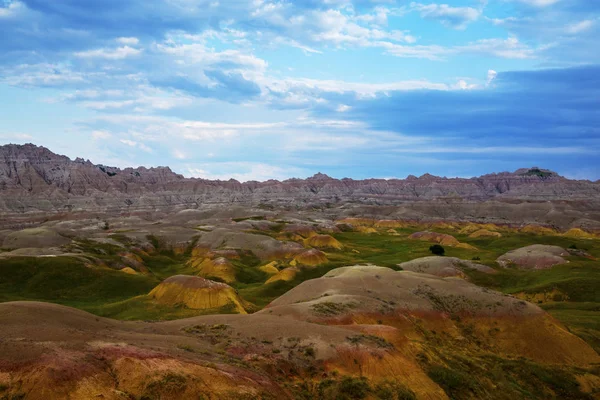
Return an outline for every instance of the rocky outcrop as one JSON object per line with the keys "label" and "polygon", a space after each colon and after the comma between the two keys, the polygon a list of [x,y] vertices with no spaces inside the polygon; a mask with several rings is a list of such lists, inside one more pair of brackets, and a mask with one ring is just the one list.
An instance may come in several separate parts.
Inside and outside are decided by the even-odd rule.
{"label": "rocky outcrop", "polygon": [[557,246],[543,245],[531,245],[508,252],[497,259],[498,264],[504,267],[516,266],[517,268],[524,269],[548,269],[555,265],[563,264],[568,262],[562,257],[569,256],[569,252],[562,248]]}
{"label": "rocky outcrop", "polygon": [[0,212],[10,214],[86,211],[128,213],[161,210],[170,211],[218,204],[298,206],[309,207],[318,204],[355,204],[382,206],[403,206],[397,213],[405,219],[447,219],[531,222],[551,220],[554,224],[568,228],[574,223],[600,229],[600,182],[569,180],[553,172],[536,168],[486,175],[471,179],[436,177],[428,174],[403,180],[397,179],[334,179],[321,173],[307,179],[271,180],[264,182],[212,181],[201,179],[187,179],[165,167],[120,169],[91,163],[82,159],[71,160],[67,157],[58,155],[45,148],[28,144],[0,146]]}
{"label": "rocky outcrop", "polygon": [[497,272],[492,268],[466,260],[462,260],[455,257],[448,257],[430,256],[413,260],[399,264],[398,265],[402,270],[428,274],[443,277],[465,277],[464,270],[474,270],[485,273],[491,274]]}

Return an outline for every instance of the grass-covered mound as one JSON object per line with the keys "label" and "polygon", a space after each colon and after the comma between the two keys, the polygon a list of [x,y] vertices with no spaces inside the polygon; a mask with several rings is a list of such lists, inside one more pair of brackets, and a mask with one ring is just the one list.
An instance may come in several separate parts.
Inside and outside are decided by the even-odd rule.
{"label": "grass-covered mound", "polygon": [[93,267],[87,266],[83,260],[73,257],[14,257],[0,260],[0,300],[4,301],[25,300],[37,300],[53,302],[84,308],[88,306],[104,304],[119,301],[146,293],[154,287],[159,282],[155,277],[146,275],[133,275],[107,268]]}

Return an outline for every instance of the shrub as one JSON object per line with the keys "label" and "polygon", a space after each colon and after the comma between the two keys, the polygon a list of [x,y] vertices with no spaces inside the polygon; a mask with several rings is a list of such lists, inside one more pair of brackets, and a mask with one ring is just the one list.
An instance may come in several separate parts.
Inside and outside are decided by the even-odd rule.
{"label": "shrub", "polygon": [[430,246],[429,250],[435,255],[442,256],[445,254],[445,250],[441,245],[437,244]]}
{"label": "shrub", "polygon": [[304,351],[304,355],[307,357],[315,358],[315,349],[311,347],[307,347]]}
{"label": "shrub", "polygon": [[374,390],[374,393],[377,399],[384,400],[416,400],[417,398],[415,394],[412,390],[405,386],[401,384],[394,382],[386,381],[377,385]]}
{"label": "shrub", "polygon": [[428,372],[429,377],[435,382],[442,387],[447,394],[452,398],[457,397],[456,395],[464,391],[468,391],[472,387],[469,376],[459,371],[456,371],[452,369],[441,366],[433,366]]}
{"label": "shrub", "polygon": [[370,386],[365,378],[358,378],[346,377],[339,383],[339,398],[354,399],[362,399],[366,398],[370,390]]}

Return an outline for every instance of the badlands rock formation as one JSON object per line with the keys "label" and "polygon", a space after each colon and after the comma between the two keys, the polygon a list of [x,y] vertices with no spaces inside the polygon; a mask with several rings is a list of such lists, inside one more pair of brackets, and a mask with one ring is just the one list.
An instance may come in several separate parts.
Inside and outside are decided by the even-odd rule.
{"label": "badlands rock formation", "polygon": [[464,270],[467,269],[471,269],[486,273],[495,273],[494,269],[490,267],[454,257],[431,256],[416,259],[406,262],[397,265],[403,269],[403,270],[429,274],[444,277],[458,276],[459,277],[465,277]]}
{"label": "badlands rock formation", "polygon": [[[552,224],[562,228],[581,227],[587,230],[600,229],[600,182],[569,180],[553,172],[535,168],[486,175],[471,179],[436,177],[428,174],[418,177],[411,176],[406,179],[370,179],[366,180],[334,179],[320,173],[307,179],[272,180],[264,182],[212,181],[201,179],[187,179],[165,167],[120,169],[91,163],[82,159],[71,160],[67,157],[58,155],[45,148],[30,144],[25,145],[6,145],[0,147],[0,212],[6,216],[23,215],[31,216],[46,213],[93,212],[133,213],[195,209],[219,205],[310,207],[318,205],[343,205],[349,203],[355,205],[342,210],[334,209],[338,217],[350,216],[358,211],[362,214],[385,214],[386,219],[427,220],[467,220],[523,224],[528,223]],[[391,208],[361,209],[361,206],[392,206]]]}
{"label": "badlands rock formation", "polygon": [[182,304],[191,309],[196,309],[203,310],[220,308],[226,306],[231,306],[236,312],[246,314],[243,304],[243,301],[237,294],[233,288],[226,284],[213,281],[199,277],[180,275],[176,275],[165,280],[150,292],[149,296],[155,301],[160,304],[175,305]]}
{"label": "badlands rock formation", "polygon": [[568,256],[570,252],[558,246],[542,245],[532,245],[510,251],[498,258],[497,261],[501,266],[506,267],[513,265],[523,269],[545,269],[550,268],[555,265],[563,264],[567,262],[563,257]]}

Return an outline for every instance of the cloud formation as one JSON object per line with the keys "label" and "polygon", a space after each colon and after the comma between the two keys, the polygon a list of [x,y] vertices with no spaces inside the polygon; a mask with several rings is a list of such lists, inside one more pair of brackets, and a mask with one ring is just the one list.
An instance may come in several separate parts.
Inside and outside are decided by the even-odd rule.
{"label": "cloud formation", "polygon": [[547,161],[564,163],[575,176],[578,159],[593,165],[586,173],[595,173],[593,157],[598,151],[598,120],[592,103],[600,84],[597,79],[600,52],[595,51],[600,30],[600,3],[587,0],[422,1],[366,0],[291,1],[287,0],[87,0],[6,0],[0,3],[0,38],[0,69],[1,100],[10,105],[0,110],[2,140],[56,141],[63,149],[95,152],[105,163],[172,164],[180,171],[201,176],[275,177],[321,171],[350,176],[398,176],[401,172],[452,171],[462,176],[484,166],[486,171]]}

